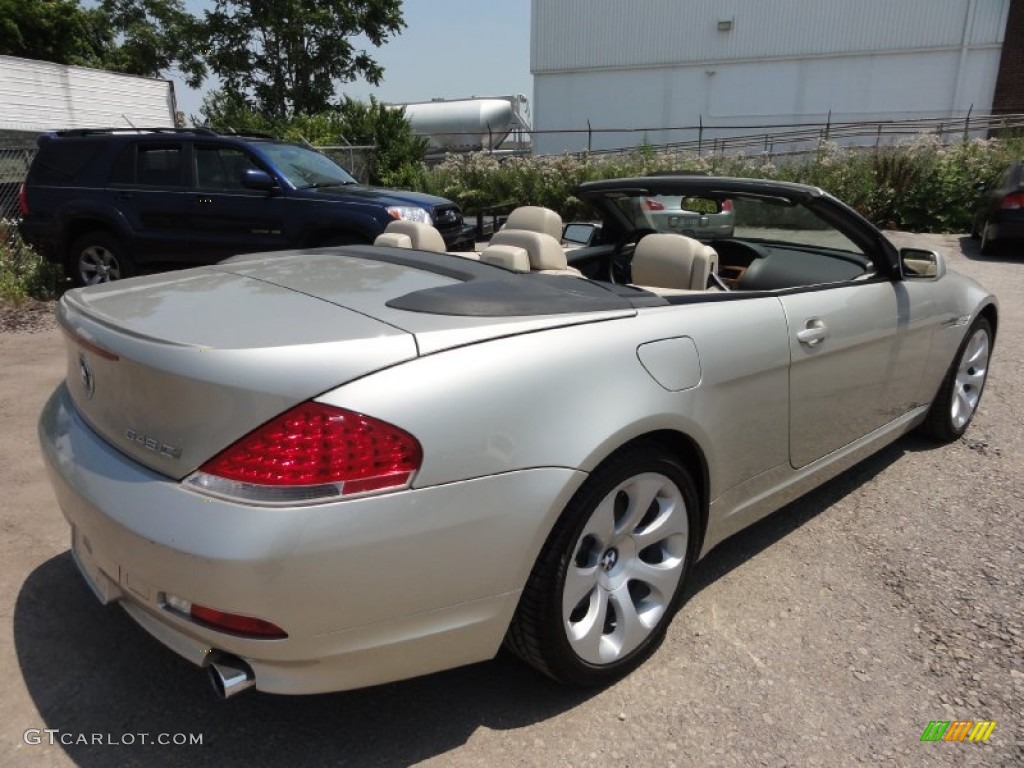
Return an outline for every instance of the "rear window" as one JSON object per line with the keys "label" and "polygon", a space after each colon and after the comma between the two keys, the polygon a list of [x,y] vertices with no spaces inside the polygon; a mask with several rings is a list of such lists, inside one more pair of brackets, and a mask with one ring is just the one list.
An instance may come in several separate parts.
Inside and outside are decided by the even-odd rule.
{"label": "rear window", "polygon": [[29,178],[31,182],[47,184],[58,184],[76,181],[85,169],[104,150],[104,144],[96,141],[78,141],[65,139],[46,142],[42,144],[31,167]]}
{"label": "rear window", "polygon": [[115,160],[110,177],[111,184],[132,184],[161,187],[183,186],[184,182],[183,144],[177,143],[134,143],[128,145]]}

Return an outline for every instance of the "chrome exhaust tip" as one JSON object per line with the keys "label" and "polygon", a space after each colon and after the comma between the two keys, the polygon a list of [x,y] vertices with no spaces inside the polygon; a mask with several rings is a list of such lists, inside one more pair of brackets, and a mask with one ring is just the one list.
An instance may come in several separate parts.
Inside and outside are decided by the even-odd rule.
{"label": "chrome exhaust tip", "polygon": [[236,656],[220,656],[209,664],[208,672],[211,683],[219,699],[227,699],[255,685],[254,674],[250,666]]}

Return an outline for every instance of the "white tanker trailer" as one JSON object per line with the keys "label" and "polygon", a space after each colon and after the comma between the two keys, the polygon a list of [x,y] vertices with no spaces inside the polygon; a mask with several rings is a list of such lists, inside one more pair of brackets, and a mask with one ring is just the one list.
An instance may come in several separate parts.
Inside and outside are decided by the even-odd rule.
{"label": "white tanker trailer", "polygon": [[503,97],[444,100],[393,105],[405,108],[405,115],[409,119],[413,132],[429,140],[428,154],[436,153],[505,150],[529,151],[529,106],[525,95]]}

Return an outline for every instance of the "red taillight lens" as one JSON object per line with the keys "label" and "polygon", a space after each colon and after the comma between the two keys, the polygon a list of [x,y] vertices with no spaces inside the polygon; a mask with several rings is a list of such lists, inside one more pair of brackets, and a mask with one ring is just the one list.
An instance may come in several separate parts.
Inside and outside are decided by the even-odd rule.
{"label": "red taillight lens", "polygon": [[282,639],[288,636],[286,632],[275,624],[261,619],[229,613],[193,604],[190,609],[190,617],[199,623],[223,632],[261,639]]}
{"label": "red taillight lens", "polygon": [[643,205],[646,210],[654,211],[658,211],[665,210],[665,206],[660,202],[656,200],[649,199],[645,199]]}
{"label": "red taillight lens", "polygon": [[407,487],[422,461],[422,450],[418,441],[410,434],[392,425],[358,413],[314,402],[307,402],[282,414],[233,444],[202,466],[189,480],[193,484],[213,492],[257,501],[287,503],[320,501],[329,498]]}
{"label": "red taillight lens", "polygon": [[1019,210],[1024,208],[1024,193],[1014,193],[1004,197],[1000,207],[1007,210]]}
{"label": "red taillight lens", "polygon": [[723,200],[721,208],[722,212],[729,212],[733,211],[733,205],[731,200]]}
{"label": "red taillight lens", "polygon": [[18,204],[19,212],[19,216],[24,217],[30,213],[28,204],[26,188],[24,183],[21,183],[19,190]]}

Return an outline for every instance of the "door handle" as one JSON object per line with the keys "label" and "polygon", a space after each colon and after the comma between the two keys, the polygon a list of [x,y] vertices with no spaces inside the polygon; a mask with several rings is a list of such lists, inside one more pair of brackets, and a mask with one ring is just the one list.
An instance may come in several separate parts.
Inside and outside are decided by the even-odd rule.
{"label": "door handle", "polygon": [[806,322],[805,328],[797,333],[797,338],[800,343],[810,347],[814,347],[822,343],[829,335],[826,324],[821,319],[811,319]]}
{"label": "door handle", "polygon": [[117,192],[115,196],[117,200],[130,200],[133,196],[131,192],[127,192],[121,191],[123,192]]}

